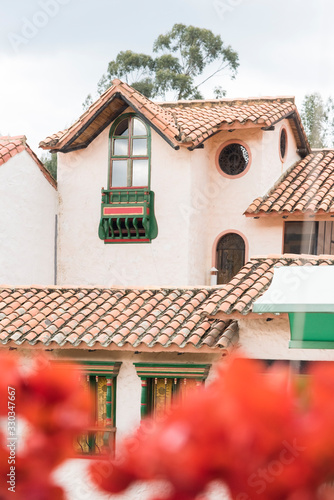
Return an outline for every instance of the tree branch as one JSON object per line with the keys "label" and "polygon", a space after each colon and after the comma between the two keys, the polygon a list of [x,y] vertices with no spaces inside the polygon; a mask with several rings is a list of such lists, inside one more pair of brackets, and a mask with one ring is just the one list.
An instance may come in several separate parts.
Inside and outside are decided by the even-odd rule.
{"label": "tree branch", "polygon": [[194,88],[198,88],[201,85],[207,81],[219,72],[223,70],[228,67],[228,64],[226,64],[226,65],[220,68],[213,73],[208,77],[194,87]]}

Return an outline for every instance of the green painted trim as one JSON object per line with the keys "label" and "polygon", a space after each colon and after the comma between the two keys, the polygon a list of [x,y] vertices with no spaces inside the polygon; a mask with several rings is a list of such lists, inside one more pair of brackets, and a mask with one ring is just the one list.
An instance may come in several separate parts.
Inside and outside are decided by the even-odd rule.
{"label": "green painted trim", "polygon": [[[109,377],[107,377],[107,385],[106,404],[107,402],[106,409],[106,418],[110,420],[111,420],[111,413],[112,407],[111,409],[112,401],[112,389],[113,379]],[[110,380],[110,384],[109,382]]]}
{"label": "green painted trim", "polygon": [[253,308],[253,312],[260,314],[265,313],[323,313],[334,314],[334,304],[296,304],[268,304],[254,303]]}
{"label": "green painted trim", "polygon": [[148,413],[148,393],[147,380],[144,376],[141,380],[141,418],[144,418]]}
{"label": "green painted trim", "polygon": [[[88,375],[89,379],[89,385],[91,394],[95,393],[96,401],[94,407],[94,423],[97,419],[97,410],[98,406],[97,401],[97,385],[95,376],[94,376],[90,374]],[[95,445],[94,447],[95,439],[95,433],[91,432],[88,432],[88,444],[89,450],[96,452],[95,451]]]}
{"label": "green painted trim", "polygon": [[[84,370],[88,375],[97,376],[101,375],[107,376],[111,378],[117,377],[121,366],[122,362],[107,362],[99,361],[93,362],[95,361],[77,360],[70,360],[71,364],[77,365],[78,369]],[[68,363],[68,361],[65,362]]]}
{"label": "green painted trim", "polygon": [[164,367],[168,368],[172,367],[179,368],[202,368],[207,367],[212,365],[210,364],[199,364],[185,363],[181,364],[177,363],[149,363],[139,362],[134,364],[135,367]]}
{"label": "green painted trim", "polygon": [[137,373],[140,378],[178,378],[176,379],[185,378],[194,378],[200,380],[204,380],[207,378],[211,365],[212,364],[198,364],[194,365],[190,364],[166,364],[144,363],[134,363]]}
{"label": "green painted trim", "polygon": [[308,349],[334,349],[334,342],[326,341],[311,341],[295,340],[291,340],[289,343],[289,348]]}
{"label": "green painted trim", "polygon": [[116,427],[116,396],[117,380],[115,377],[113,380],[113,391],[112,395],[113,401],[113,426]]}

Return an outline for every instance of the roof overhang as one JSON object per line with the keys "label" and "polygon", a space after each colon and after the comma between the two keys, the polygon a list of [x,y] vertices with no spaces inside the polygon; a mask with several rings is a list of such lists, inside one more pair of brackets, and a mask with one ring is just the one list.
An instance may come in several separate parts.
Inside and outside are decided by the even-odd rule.
{"label": "roof overhang", "polygon": [[290,325],[291,339],[289,346],[293,348],[307,348],[334,349],[334,267],[328,266],[303,266],[299,267],[285,267],[275,268],[272,282],[267,291],[253,303],[253,311],[260,314],[265,313],[288,313]]}
{"label": "roof overhang", "polygon": [[[167,143],[175,149],[179,149],[179,145],[176,140],[174,141],[167,136],[145,116],[143,112],[135,106],[136,105],[119,92],[117,92],[107,101],[102,105],[86,120],[79,124],[75,132],[64,136],[54,148],[51,148],[51,152],[59,152],[66,153],[86,148],[98,135],[129,107],[163,138]],[[41,145],[41,149],[50,149],[50,147]]]}

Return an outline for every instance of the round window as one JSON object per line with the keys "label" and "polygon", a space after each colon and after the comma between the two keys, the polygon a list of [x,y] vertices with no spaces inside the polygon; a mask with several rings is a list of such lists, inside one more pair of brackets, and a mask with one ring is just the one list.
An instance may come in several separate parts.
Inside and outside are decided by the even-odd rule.
{"label": "round window", "polygon": [[232,143],[225,146],[221,151],[218,158],[219,167],[224,173],[231,176],[235,176],[240,174],[245,171],[249,163],[249,155],[246,147],[241,144],[237,143]]}
{"label": "round window", "polygon": [[286,129],[284,128],[281,129],[280,138],[280,152],[281,160],[284,160],[286,155],[287,149],[287,136]]}

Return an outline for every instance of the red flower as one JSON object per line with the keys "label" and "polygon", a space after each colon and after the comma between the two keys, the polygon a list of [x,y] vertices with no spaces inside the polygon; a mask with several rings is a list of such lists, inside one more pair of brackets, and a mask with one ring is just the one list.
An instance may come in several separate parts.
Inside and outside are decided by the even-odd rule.
{"label": "red flower", "polygon": [[[21,371],[19,358],[1,356],[0,361],[4,370],[0,385],[0,402],[6,404],[1,407],[2,413],[16,419],[24,418],[28,421],[24,435],[20,437],[20,447],[15,434],[15,428],[8,427],[14,434],[14,438],[9,432],[8,436],[0,432],[0,500],[15,498],[17,500],[65,500],[64,490],[53,482],[52,475],[55,467],[73,455],[73,444],[75,436],[89,425],[90,397],[80,384],[78,369],[50,362],[44,357],[36,358],[34,365],[30,371]],[[12,456],[8,443],[12,444]],[[15,485],[13,490],[8,489],[12,484]],[[12,389],[8,392],[9,385]]]}
{"label": "red flower", "polygon": [[[334,404],[330,404],[329,416],[323,417],[329,398],[333,399],[334,373],[330,374],[331,383],[322,372],[314,374],[310,395],[306,397],[297,393],[295,384],[290,383],[288,370],[284,368],[265,374],[264,367],[253,360],[237,359],[222,368],[217,379],[205,389],[194,391],[185,403],[178,405],[162,420],[144,422],[134,436],[124,442],[117,462],[111,464],[109,473],[105,474],[99,486],[112,493],[123,491],[135,480],[163,479],[169,483],[171,492],[168,500],[197,498],[213,480],[223,481],[229,487],[232,497],[238,500],[314,500],[319,485],[328,478],[333,469],[334,459]],[[321,438],[319,443],[309,448],[309,440]],[[94,480],[99,466],[94,464]],[[326,429],[319,435],[323,424]],[[326,445],[325,437],[331,435]]]}

